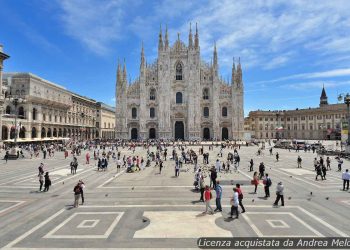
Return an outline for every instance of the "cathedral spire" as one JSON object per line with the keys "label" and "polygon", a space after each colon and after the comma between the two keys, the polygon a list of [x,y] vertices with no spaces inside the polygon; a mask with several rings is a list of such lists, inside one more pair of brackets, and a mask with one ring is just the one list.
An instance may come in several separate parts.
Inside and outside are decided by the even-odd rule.
{"label": "cathedral spire", "polygon": [[124,57],[124,61],[123,74],[123,79],[125,86],[127,82],[127,77],[126,64],[125,59]]}
{"label": "cathedral spire", "polygon": [[235,77],[236,70],[235,63],[235,59],[233,56],[232,74],[231,78],[232,76],[231,83],[233,85],[234,85]]}
{"label": "cathedral spire", "polygon": [[168,33],[167,25],[166,25],[165,40],[165,48],[166,50],[169,46]]}
{"label": "cathedral spire", "polygon": [[236,81],[237,87],[243,87],[242,76],[242,70],[241,66],[240,57],[238,59],[238,63],[236,73]]}
{"label": "cathedral spire", "polygon": [[141,66],[142,68],[145,64],[144,48],[143,42],[142,40],[141,56]]}
{"label": "cathedral spire", "polygon": [[160,24],[159,40],[158,49],[158,50],[162,50],[163,48],[163,43],[162,32],[162,28]]}
{"label": "cathedral spire", "polygon": [[214,46],[213,59],[214,67],[216,67],[217,69],[218,64],[217,51],[216,47],[216,43],[215,41]]}
{"label": "cathedral spire", "polygon": [[323,86],[320,99],[320,106],[327,105],[328,105],[328,98],[325,91],[324,84],[323,85]]}
{"label": "cathedral spire", "polygon": [[188,44],[189,48],[192,48],[193,46],[192,31],[191,26],[191,22],[190,24],[189,39],[189,43]]}
{"label": "cathedral spire", "polygon": [[195,48],[198,49],[199,47],[199,38],[197,24],[196,22],[196,26],[195,41]]}
{"label": "cathedral spire", "polygon": [[119,59],[118,57],[117,70],[117,80],[116,83],[118,87],[121,83],[121,69]]}

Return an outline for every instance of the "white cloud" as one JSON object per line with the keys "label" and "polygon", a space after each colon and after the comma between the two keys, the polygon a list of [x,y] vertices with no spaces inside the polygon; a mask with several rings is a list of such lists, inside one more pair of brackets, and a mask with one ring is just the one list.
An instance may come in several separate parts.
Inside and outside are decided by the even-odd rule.
{"label": "white cloud", "polygon": [[298,79],[309,79],[338,77],[350,76],[350,68],[345,68],[341,69],[336,69],[325,71],[319,72],[315,72],[298,74],[282,77],[272,80],[253,82],[256,83],[270,83],[281,82],[289,80]]}
{"label": "white cloud", "polygon": [[324,86],[326,88],[335,88],[343,86],[348,86],[350,85],[350,81],[313,81],[309,82],[305,82],[291,83],[283,86],[290,89],[300,90],[315,89],[320,89]]}
{"label": "white cloud", "polygon": [[61,0],[57,1],[63,12],[61,16],[67,34],[80,41],[89,49],[95,53],[102,55],[109,51],[111,42],[120,38],[122,33],[121,31],[122,27],[122,19],[124,15],[124,10],[122,9],[124,2],[123,0]]}

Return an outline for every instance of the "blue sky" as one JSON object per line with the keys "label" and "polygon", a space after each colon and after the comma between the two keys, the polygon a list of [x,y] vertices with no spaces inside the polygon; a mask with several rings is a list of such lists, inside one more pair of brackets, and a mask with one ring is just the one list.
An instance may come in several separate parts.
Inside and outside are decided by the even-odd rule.
{"label": "blue sky", "polygon": [[124,0],[0,0],[0,42],[11,57],[5,64],[5,72],[31,72],[83,95],[114,105],[115,81],[117,60],[125,58],[129,77],[134,80],[138,75],[141,43],[144,43],[147,62],[153,62],[157,55],[157,43],[160,24],[168,26],[171,44],[175,41],[178,31],[182,40],[187,43],[190,22],[198,24],[202,59],[210,62],[212,55],[214,42],[216,41],[221,75],[224,79],[229,78],[231,73],[232,57],[241,57],[245,87],[245,114],[252,110],[261,109],[291,109],[318,106],[322,86],[324,83],[330,103],[336,103],[337,94],[349,91],[350,81],[350,2],[346,0],[321,1],[317,0],[297,1],[260,0],[252,1],[241,0],[205,1],[171,0],[158,1]]}

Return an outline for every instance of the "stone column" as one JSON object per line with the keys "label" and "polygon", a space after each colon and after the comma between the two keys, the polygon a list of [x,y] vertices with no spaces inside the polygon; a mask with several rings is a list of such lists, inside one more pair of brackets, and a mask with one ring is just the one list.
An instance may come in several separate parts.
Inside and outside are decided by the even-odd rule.
{"label": "stone column", "polygon": [[4,60],[8,59],[10,57],[7,54],[3,53],[3,47],[4,46],[0,45],[0,108],[0,140],[2,140],[2,119],[3,111],[4,97],[2,93],[2,82],[3,82],[2,78],[3,64]]}

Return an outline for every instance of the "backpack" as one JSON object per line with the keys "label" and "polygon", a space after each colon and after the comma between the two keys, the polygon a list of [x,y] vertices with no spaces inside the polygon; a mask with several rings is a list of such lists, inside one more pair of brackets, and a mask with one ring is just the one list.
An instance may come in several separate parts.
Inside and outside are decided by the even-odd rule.
{"label": "backpack", "polygon": [[79,186],[75,186],[74,191],[73,189],[74,193],[80,193],[80,187]]}
{"label": "backpack", "polygon": [[272,182],[270,178],[267,178],[266,184],[269,188],[272,184]]}
{"label": "backpack", "polygon": [[240,193],[238,196],[239,200],[242,200],[243,198],[243,193]]}

